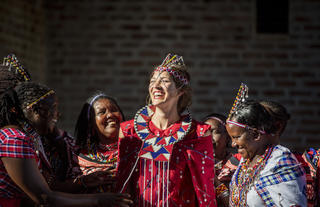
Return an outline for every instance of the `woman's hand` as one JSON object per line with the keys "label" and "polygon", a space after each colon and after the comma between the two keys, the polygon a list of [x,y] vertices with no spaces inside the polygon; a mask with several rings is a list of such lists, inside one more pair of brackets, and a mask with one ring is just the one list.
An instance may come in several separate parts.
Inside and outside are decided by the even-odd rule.
{"label": "woman's hand", "polygon": [[127,207],[131,206],[129,205],[134,203],[132,202],[134,201],[130,200],[130,195],[128,194],[104,193],[100,193],[102,194],[94,194],[98,196],[99,196],[98,202],[98,206],[104,207],[107,206],[114,206]]}

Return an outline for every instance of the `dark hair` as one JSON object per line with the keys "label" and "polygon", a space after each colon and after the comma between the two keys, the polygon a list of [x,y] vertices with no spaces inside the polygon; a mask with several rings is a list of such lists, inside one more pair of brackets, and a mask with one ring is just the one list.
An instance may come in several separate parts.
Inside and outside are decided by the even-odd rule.
{"label": "dark hair", "polygon": [[[1,95],[0,104],[0,111],[1,127],[8,125],[19,125],[20,121],[26,120],[25,112],[24,114],[23,111],[30,104],[37,100],[42,96],[50,91],[51,89],[43,85],[37,83],[31,82],[22,82],[17,85],[14,89],[10,89]],[[36,112],[39,108],[39,103],[41,103],[41,100],[31,108]]]}
{"label": "dark hair", "polygon": [[288,121],[290,119],[290,115],[287,111],[285,107],[279,103],[272,101],[260,101],[260,104],[265,107],[265,108],[273,118],[277,121]]}
{"label": "dark hair", "polygon": [[115,99],[100,92],[98,92],[87,100],[85,104],[83,106],[77,120],[74,133],[76,140],[77,145],[81,147],[82,149],[86,149],[87,147],[88,137],[90,142],[91,143],[98,144],[99,139],[95,136],[90,133],[94,130],[94,126],[92,123],[94,122],[95,114],[93,107],[94,103],[95,103],[99,100],[103,99],[107,99],[117,106],[118,109],[124,121],[125,117],[120,107]]}
{"label": "dark hair", "polygon": [[[272,101],[260,101],[260,103],[267,111],[271,116],[273,119],[273,123],[274,133],[279,130],[280,136],[286,128],[287,122],[290,118],[290,114],[289,114],[284,106],[279,103]],[[279,122],[283,124],[282,125],[278,125]]]}
{"label": "dark hair", "polygon": [[[185,111],[187,107],[191,106],[192,102],[192,90],[190,84],[191,77],[187,70],[187,67],[184,65],[173,64],[169,67],[171,68],[181,76],[185,77],[187,79],[188,83],[189,84],[186,84],[178,78],[174,77],[176,76],[170,74],[174,82],[177,89],[183,92],[184,92],[180,97],[178,101],[178,113],[180,114],[184,111]],[[151,99],[148,95],[147,102],[149,104],[151,104]],[[152,71],[151,75],[150,73],[150,77],[151,79],[155,71]]]}
{"label": "dark hair", "polygon": [[[26,81],[24,75],[19,72],[15,71],[17,70],[13,68],[10,68],[10,66],[5,66],[1,65],[0,68],[0,94],[4,93],[7,89],[15,87],[18,83]],[[27,70],[25,68],[25,75],[26,73],[29,78],[30,76]]]}
{"label": "dark hair", "polygon": [[226,123],[226,118],[227,120],[226,116],[223,115],[218,113],[212,113],[206,116],[202,119],[203,121],[204,122],[208,120],[213,117],[219,118],[222,122]]}
{"label": "dark hair", "polygon": [[274,132],[273,123],[272,117],[269,114],[266,110],[259,102],[253,101],[245,101],[238,106],[233,114],[231,114],[230,119],[231,120],[247,125],[250,127],[265,131],[266,133],[270,134]]}

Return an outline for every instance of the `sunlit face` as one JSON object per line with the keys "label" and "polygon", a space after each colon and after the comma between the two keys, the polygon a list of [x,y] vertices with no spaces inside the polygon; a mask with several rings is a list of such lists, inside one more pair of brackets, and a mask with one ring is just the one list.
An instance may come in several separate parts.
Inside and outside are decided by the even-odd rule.
{"label": "sunlit face", "polygon": [[177,105],[179,98],[182,94],[176,87],[176,86],[172,78],[168,72],[164,71],[160,72],[161,71],[155,71],[151,79],[150,78],[149,89],[149,94],[151,98],[152,102],[153,105],[158,106],[164,106],[162,105],[168,106]]}
{"label": "sunlit face", "polygon": [[238,149],[238,153],[245,159],[252,159],[255,155],[259,147],[257,142],[255,141],[253,133],[251,133],[247,130],[238,126],[231,124],[227,124],[226,127],[227,131],[231,138],[232,142],[232,147],[234,147]]}
{"label": "sunlit face", "polygon": [[101,98],[103,99],[98,99],[93,105],[93,107],[95,115],[95,125],[96,131],[100,140],[100,141],[104,139],[112,139],[117,140],[119,131],[120,125],[123,119],[122,115],[118,107],[113,102],[106,98]]}
{"label": "sunlit face", "polygon": [[54,94],[49,96],[39,103],[39,108],[37,112],[31,110],[31,115],[29,121],[40,135],[45,135],[49,133],[56,125],[59,114],[58,109],[58,101],[56,95],[55,96]]}
{"label": "sunlit face", "polygon": [[213,118],[206,120],[205,123],[211,126],[211,131],[213,143],[214,145],[216,159],[217,158],[221,160],[224,159],[224,158],[228,142],[229,138],[230,139],[225,127],[222,123],[215,119],[211,119]]}

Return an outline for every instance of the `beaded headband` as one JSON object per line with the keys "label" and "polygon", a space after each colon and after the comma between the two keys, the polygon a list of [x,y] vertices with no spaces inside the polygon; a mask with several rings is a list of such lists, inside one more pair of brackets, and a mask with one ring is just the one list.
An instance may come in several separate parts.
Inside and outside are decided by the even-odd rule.
{"label": "beaded headband", "polygon": [[260,130],[256,128],[248,126],[249,125],[241,124],[241,123],[229,120],[227,120],[227,124],[232,124],[245,129],[250,130],[257,131],[261,133],[261,134],[265,134],[267,133],[263,130]]}
{"label": "beaded headband", "polygon": [[213,116],[211,116],[206,119],[207,120],[212,119],[216,120],[220,123],[225,126],[225,124],[220,118]]}
{"label": "beaded headband", "polygon": [[178,73],[173,67],[175,65],[184,66],[183,56],[173,55],[169,53],[163,61],[155,70],[156,71],[166,71],[172,75],[176,78],[180,80],[184,85],[188,85],[189,82],[187,78],[183,75]]}
{"label": "beaded headband", "polygon": [[229,120],[232,114],[237,113],[237,109],[241,103],[245,102],[245,101],[248,97],[248,91],[249,89],[246,84],[242,83],[241,84],[239,90],[235,99],[232,107],[229,113],[227,121],[228,120]]}
{"label": "beaded headband", "polygon": [[13,54],[10,54],[6,56],[8,57],[4,57],[3,62],[3,66],[9,66],[9,70],[10,72],[12,67],[16,70],[15,73],[19,73],[23,76],[25,81],[30,81],[31,79],[30,75],[28,73],[22,64],[18,61],[17,57]]}
{"label": "beaded headband", "polygon": [[99,97],[104,96],[106,95],[102,93],[101,93],[99,94],[98,94],[94,97],[92,99],[89,104],[87,115],[88,120],[90,120],[90,111],[92,107],[92,105]]}
{"label": "beaded headband", "polygon": [[43,100],[47,97],[55,93],[55,91],[51,90],[39,98],[37,99],[26,107],[28,109],[32,108],[32,106],[33,106],[39,102]]}

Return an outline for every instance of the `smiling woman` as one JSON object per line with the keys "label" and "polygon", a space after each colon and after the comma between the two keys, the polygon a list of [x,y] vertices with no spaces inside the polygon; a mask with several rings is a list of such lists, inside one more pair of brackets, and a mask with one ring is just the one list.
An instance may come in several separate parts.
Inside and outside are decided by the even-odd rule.
{"label": "smiling woman", "polygon": [[80,154],[75,158],[80,168],[75,167],[73,168],[74,174],[79,174],[76,180],[88,188],[87,192],[100,192],[111,191],[114,180],[115,171],[118,155],[118,144],[117,146],[120,124],[124,120],[124,116],[120,108],[115,99],[99,92],[91,97],[87,101],[83,106],[76,125],[75,132],[76,142],[80,149]]}
{"label": "smiling woman", "polygon": [[169,54],[165,59],[161,65],[155,68],[151,75],[148,91],[149,91],[149,105],[143,107],[136,114],[134,119],[121,124],[119,147],[118,186],[119,192],[129,192],[133,197],[135,201],[134,206],[165,206],[212,207],[216,206],[215,192],[213,183],[214,177],[214,169],[213,146],[210,131],[210,126],[192,119],[187,107],[191,104],[191,96],[190,77],[183,60],[182,56],[174,55]]}
{"label": "smiling woman", "polygon": [[17,207],[26,204],[21,202],[21,198],[29,197],[37,204],[43,206],[126,206],[132,202],[126,198],[129,196],[110,193],[88,194],[71,194],[54,191],[50,188],[50,179],[46,179],[46,175],[52,173],[52,167],[44,149],[42,144],[43,137],[55,123],[57,118],[56,96],[55,91],[43,85],[31,82],[24,82],[13,88],[8,89],[0,95],[0,101],[0,193],[0,206],[5,207]]}
{"label": "smiling woman", "polygon": [[241,161],[232,178],[230,185],[230,206],[244,207],[263,206],[306,206],[306,180],[304,171],[295,157],[288,149],[280,145],[275,146],[272,137],[274,136],[273,119],[260,103],[253,101],[246,101],[237,105],[231,112],[227,121],[226,128],[232,140],[232,146],[237,148],[242,157]]}

